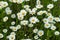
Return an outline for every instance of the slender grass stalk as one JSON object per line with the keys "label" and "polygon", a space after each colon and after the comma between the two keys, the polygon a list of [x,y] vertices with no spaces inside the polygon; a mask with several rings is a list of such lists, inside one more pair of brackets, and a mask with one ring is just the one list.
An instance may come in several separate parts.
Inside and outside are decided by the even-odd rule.
{"label": "slender grass stalk", "polygon": [[49,30],[47,30],[47,40],[49,40]]}

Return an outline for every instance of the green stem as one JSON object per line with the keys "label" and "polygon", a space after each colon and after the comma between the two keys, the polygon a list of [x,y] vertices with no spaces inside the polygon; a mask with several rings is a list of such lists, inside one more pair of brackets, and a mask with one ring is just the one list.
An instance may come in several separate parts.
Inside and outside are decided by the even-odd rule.
{"label": "green stem", "polygon": [[22,3],[22,8],[24,8],[24,6],[25,2]]}
{"label": "green stem", "polygon": [[49,40],[49,30],[47,30],[47,40]]}

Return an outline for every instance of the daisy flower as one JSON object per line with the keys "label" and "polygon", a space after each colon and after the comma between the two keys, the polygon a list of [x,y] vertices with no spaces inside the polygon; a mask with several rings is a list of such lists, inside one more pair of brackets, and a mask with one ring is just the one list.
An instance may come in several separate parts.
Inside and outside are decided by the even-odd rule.
{"label": "daisy flower", "polygon": [[45,23],[44,26],[46,28],[50,28],[50,24],[49,23]]}
{"label": "daisy flower", "polygon": [[13,21],[12,20],[11,25],[15,25],[15,21]]}
{"label": "daisy flower", "polygon": [[33,31],[33,33],[37,33],[38,31],[39,30],[35,28]]}
{"label": "daisy flower", "polygon": [[56,30],[56,26],[52,25],[50,29],[52,30]]}
{"label": "daisy flower", "polygon": [[21,25],[17,25],[16,28],[19,29],[21,28]]}
{"label": "daisy flower", "polygon": [[48,4],[47,7],[49,9],[51,9],[55,6],[52,4]]}
{"label": "daisy flower", "polygon": [[38,36],[43,36],[44,35],[44,31],[42,30],[40,30],[37,32]]}
{"label": "daisy flower", "polygon": [[3,32],[6,33],[7,33],[8,30],[7,29],[3,29]]}
{"label": "daisy flower", "polygon": [[56,35],[60,35],[60,32],[59,31],[55,31],[54,34]]}
{"label": "daisy flower", "polygon": [[48,19],[46,18],[44,18],[43,21],[44,23],[48,23]]}
{"label": "daisy flower", "polygon": [[12,13],[11,18],[16,18],[16,16],[17,15],[13,14]]}
{"label": "daisy flower", "polygon": [[12,9],[11,11],[9,7],[8,6],[5,10],[6,14],[9,15],[12,13]]}
{"label": "daisy flower", "polygon": [[2,33],[0,33],[0,38],[3,38],[4,37]]}
{"label": "daisy flower", "polygon": [[56,22],[60,22],[60,18],[59,17],[55,17],[54,19]]}
{"label": "daisy flower", "polygon": [[8,18],[6,15],[3,19],[3,22],[5,22],[9,19]]}
{"label": "daisy flower", "polygon": [[25,11],[24,9],[20,11],[20,14],[24,16],[26,16],[27,13],[26,10]]}
{"label": "daisy flower", "polygon": [[30,17],[29,21],[31,22],[29,23],[35,23],[40,21],[36,18],[38,17],[33,17],[35,16],[31,17]]}
{"label": "daisy flower", "polygon": [[35,37],[34,35],[34,39],[38,39],[39,38],[37,34]]}

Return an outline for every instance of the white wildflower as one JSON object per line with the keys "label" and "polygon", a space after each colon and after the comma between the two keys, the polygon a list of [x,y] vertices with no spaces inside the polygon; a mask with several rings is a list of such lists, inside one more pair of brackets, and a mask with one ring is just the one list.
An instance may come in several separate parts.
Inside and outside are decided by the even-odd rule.
{"label": "white wildflower", "polygon": [[35,28],[33,31],[33,33],[37,33],[38,31],[39,30]]}
{"label": "white wildflower", "polygon": [[35,16],[31,17],[30,17],[29,21],[32,23],[35,23],[40,21],[36,18],[38,17],[33,17]]}
{"label": "white wildflower", "polygon": [[39,30],[37,34],[39,35],[37,36],[43,36],[44,35],[44,31],[43,30]]}
{"label": "white wildflower", "polygon": [[55,35],[59,35],[60,33],[59,31],[55,31],[54,33]]}
{"label": "white wildflower", "polygon": [[6,15],[3,19],[3,22],[5,22],[9,19],[8,18]]}
{"label": "white wildflower", "polygon": [[8,30],[7,29],[3,29],[3,32],[6,33],[7,33]]}
{"label": "white wildflower", "polygon": [[3,38],[4,37],[3,34],[0,33],[0,38]]}
{"label": "white wildflower", "polygon": [[37,34],[35,37],[34,35],[34,39],[38,39],[39,38]]}
{"label": "white wildflower", "polygon": [[19,23],[22,25],[28,25],[28,20],[24,20]]}

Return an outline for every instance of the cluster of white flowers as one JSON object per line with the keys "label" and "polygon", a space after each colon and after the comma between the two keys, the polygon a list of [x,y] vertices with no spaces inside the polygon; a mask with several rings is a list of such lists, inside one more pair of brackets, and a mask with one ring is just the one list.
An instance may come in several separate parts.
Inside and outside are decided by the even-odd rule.
{"label": "cluster of white flowers", "polygon": [[[20,30],[22,25],[26,26],[27,25],[29,27],[34,27],[34,23],[35,24],[38,22],[40,22],[40,19],[38,19],[38,16],[40,16],[44,14],[46,14],[47,17],[43,19],[42,20],[44,24],[44,28],[56,31],[54,33],[54,35],[60,35],[60,32],[55,30],[58,28],[54,25],[56,22],[60,22],[60,17],[55,17],[51,14],[53,13],[50,13],[50,11],[54,6],[54,4],[49,4],[47,5],[48,11],[44,10],[42,10],[36,11],[39,9],[43,8],[43,5],[42,5],[40,0],[36,0],[36,6],[35,7],[31,9],[29,5],[23,5],[24,9],[21,9],[20,12],[19,12],[16,14],[12,14],[13,11],[9,8],[11,7],[7,7],[8,5],[8,3],[3,1],[0,1],[0,8],[2,8],[6,7],[5,10],[5,11],[7,15],[7,16],[3,17],[3,22],[7,22],[9,18],[8,16],[9,16],[10,15],[12,19],[16,18],[16,20],[17,18],[20,23],[18,25],[14,25],[16,24],[16,21],[15,20],[11,21],[10,25],[11,24],[9,27],[13,32],[9,33],[11,34],[6,37],[10,40],[15,40],[15,34],[16,36],[15,32],[19,30],[19,28]],[[44,31],[40,29],[35,28],[34,30],[33,28],[33,33],[37,34],[35,36],[34,34],[34,39],[38,40],[42,40],[38,38],[44,35]],[[11,2],[19,4],[23,3],[25,1],[31,1],[29,0],[8,0]],[[28,14],[32,16],[30,17],[29,18],[28,20],[24,18],[26,17],[25,16]],[[7,29],[3,29],[3,33],[7,33],[8,30]],[[0,33],[0,38],[3,38],[3,34]],[[21,39],[24,40],[33,40],[31,39]],[[58,0],[53,0],[54,2]],[[25,36],[27,36],[26,34]],[[36,15],[36,16],[35,17],[35,15]],[[28,36],[29,36],[29,35],[28,34]]]}
{"label": "cluster of white flowers", "polygon": [[40,10],[42,11],[37,12],[37,15],[47,14],[47,11],[43,10],[44,11]]}
{"label": "cluster of white flowers", "polygon": [[[45,29],[46,28],[50,28],[52,30],[56,30],[58,28],[54,25],[56,22],[60,22],[60,17],[55,17],[51,15],[53,14],[50,13],[45,14],[49,17],[48,18],[44,18],[43,20]],[[56,35],[60,35],[60,32],[59,31],[55,31],[54,34]]]}
{"label": "cluster of white flowers", "polygon": [[8,0],[11,2],[19,4],[23,3],[25,1],[31,1],[29,0]]}
{"label": "cluster of white flowers", "polygon": [[30,12],[28,13],[32,15],[36,14],[37,8],[35,7],[31,9],[30,10],[30,6],[28,5],[24,5],[25,10],[28,12]]}
{"label": "cluster of white flowers", "polygon": [[13,26],[10,26],[10,28],[12,31],[16,31],[22,28],[21,27],[20,25],[15,26],[17,27]]}
{"label": "cluster of white flowers", "polygon": [[38,34],[34,36],[34,39],[38,39],[40,37],[44,35],[44,31],[42,30],[38,30],[36,27],[33,31],[33,33],[34,33]]}
{"label": "cluster of white flowers", "polygon": [[21,11],[17,13],[17,16],[19,20],[23,20],[24,19],[24,15],[25,17],[27,13],[26,10],[22,9],[24,10],[21,10]]}
{"label": "cluster of white flowers", "polygon": [[0,1],[0,9],[1,9],[8,6],[8,3],[3,1]]}
{"label": "cluster of white flowers", "polygon": [[44,18],[43,21],[45,25],[43,26],[46,28],[50,28],[51,30],[55,30],[56,28],[57,27],[53,25],[57,22],[60,22],[60,18],[58,17],[51,16],[53,15],[49,13],[47,14],[48,18]]}
{"label": "cluster of white flowers", "polygon": [[35,7],[31,9],[30,10],[30,6],[28,5],[24,5],[25,10],[28,12],[30,12],[28,13],[32,15],[36,14],[37,8]]}
{"label": "cluster of white flowers", "polygon": [[30,9],[28,9],[29,11],[28,10],[29,14],[33,15],[37,13],[36,12],[37,8],[33,8],[32,10]]}
{"label": "cluster of white flowers", "polygon": [[15,40],[15,34],[16,36],[15,32],[11,32],[10,35],[9,35],[6,37],[10,40]]}
{"label": "cluster of white flowers", "polygon": [[26,20],[24,20],[20,22],[22,26],[23,25],[28,25],[28,21]]}

